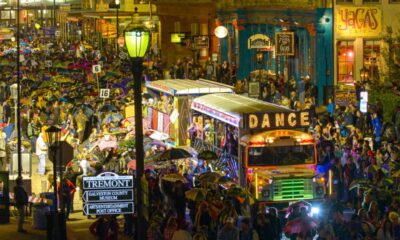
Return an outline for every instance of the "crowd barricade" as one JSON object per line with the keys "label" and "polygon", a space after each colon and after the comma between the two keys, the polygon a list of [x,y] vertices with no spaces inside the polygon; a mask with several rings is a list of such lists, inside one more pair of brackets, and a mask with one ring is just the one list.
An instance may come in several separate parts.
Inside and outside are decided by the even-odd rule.
{"label": "crowd barricade", "polygon": [[[28,198],[28,202],[32,204],[44,204],[51,205],[53,200],[45,198],[36,196],[29,196]],[[10,202],[14,202],[15,200],[14,193],[10,192],[9,195]]]}

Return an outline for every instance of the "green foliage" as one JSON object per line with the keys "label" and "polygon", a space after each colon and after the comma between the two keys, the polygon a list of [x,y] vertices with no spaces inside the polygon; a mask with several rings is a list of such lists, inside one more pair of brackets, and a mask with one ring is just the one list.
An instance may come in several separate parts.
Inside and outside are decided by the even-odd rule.
{"label": "green foliage", "polygon": [[400,96],[394,93],[394,92],[387,88],[383,88],[379,89],[375,88],[370,91],[369,92],[369,101],[371,104],[375,104],[378,100],[382,101],[383,105],[383,107],[384,121],[387,122],[391,121],[393,111],[394,111],[398,103],[400,103]]}
{"label": "green foliage", "polygon": [[[383,87],[391,87],[399,85],[400,77],[400,31],[394,32],[391,26],[386,26],[385,33],[383,39],[386,44],[386,48],[382,51],[382,55],[384,59],[385,63],[385,67],[383,75]],[[374,86],[379,88],[381,86]],[[376,85],[381,85],[380,83]]]}
{"label": "green foliage", "polygon": [[135,146],[135,139],[130,139],[128,140],[120,141],[119,146],[123,148],[134,148]]}

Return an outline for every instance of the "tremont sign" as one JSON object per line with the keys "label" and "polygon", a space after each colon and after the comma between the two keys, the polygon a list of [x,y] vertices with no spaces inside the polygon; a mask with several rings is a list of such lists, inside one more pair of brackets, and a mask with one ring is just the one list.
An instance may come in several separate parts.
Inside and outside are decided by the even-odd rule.
{"label": "tremont sign", "polygon": [[245,114],[243,118],[243,124],[244,128],[251,129],[265,129],[290,128],[294,128],[309,127],[311,119],[310,120],[310,115],[309,111],[300,111],[302,112],[270,113],[257,113]]}

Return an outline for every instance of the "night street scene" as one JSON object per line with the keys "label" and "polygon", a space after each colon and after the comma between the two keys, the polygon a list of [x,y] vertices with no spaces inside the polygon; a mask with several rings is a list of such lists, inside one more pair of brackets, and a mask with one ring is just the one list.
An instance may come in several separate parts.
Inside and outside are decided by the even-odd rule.
{"label": "night street scene", "polygon": [[0,240],[233,240],[400,240],[400,0],[0,0]]}

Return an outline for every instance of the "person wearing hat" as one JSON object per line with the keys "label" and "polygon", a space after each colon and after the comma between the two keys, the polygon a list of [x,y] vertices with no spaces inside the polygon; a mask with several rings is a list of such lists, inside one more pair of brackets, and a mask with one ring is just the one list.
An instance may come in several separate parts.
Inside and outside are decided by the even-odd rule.
{"label": "person wearing hat", "polygon": [[235,219],[231,217],[228,217],[225,222],[224,226],[222,227],[218,233],[218,240],[239,240],[239,230],[235,225]]}

